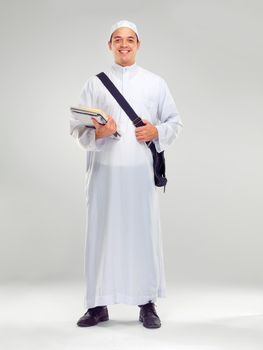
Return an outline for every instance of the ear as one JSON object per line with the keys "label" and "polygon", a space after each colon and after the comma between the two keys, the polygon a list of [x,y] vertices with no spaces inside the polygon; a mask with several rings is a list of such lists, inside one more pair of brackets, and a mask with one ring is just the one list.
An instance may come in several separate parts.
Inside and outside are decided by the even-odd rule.
{"label": "ear", "polygon": [[137,49],[141,48],[140,47],[141,42],[139,40],[137,43]]}
{"label": "ear", "polygon": [[112,44],[109,40],[108,45],[109,49],[112,50]]}

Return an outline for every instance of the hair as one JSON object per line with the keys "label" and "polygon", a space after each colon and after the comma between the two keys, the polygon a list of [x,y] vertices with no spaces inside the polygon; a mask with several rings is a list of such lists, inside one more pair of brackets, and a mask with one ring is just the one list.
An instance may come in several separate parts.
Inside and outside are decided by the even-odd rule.
{"label": "hair", "polygon": [[[137,34],[135,33],[137,40],[137,44],[139,41]],[[110,42],[112,42],[112,35],[113,35],[112,33],[109,41]]]}

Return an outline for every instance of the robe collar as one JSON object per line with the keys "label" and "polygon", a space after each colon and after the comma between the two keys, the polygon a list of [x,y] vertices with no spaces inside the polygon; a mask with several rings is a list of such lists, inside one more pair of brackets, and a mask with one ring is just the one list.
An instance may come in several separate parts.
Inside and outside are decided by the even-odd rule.
{"label": "robe collar", "polygon": [[138,69],[138,66],[136,62],[135,63],[129,66],[126,66],[124,67],[116,63],[113,63],[111,67],[111,70],[113,73],[114,74],[121,78],[123,75],[127,75],[130,77],[134,76],[136,73]]}

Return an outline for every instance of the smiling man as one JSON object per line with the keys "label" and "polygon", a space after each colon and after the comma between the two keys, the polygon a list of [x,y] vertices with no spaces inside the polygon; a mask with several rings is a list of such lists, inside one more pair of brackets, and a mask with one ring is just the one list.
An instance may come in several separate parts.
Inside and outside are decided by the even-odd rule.
{"label": "smiling man", "polygon": [[[107,305],[120,303],[140,306],[139,319],[146,328],[160,328],[161,322],[155,308],[155,303],[158,297],[165,297],[165,277],[159,208],[158,193],[154,180],[152,153],[144,141],[152,141],[159,153],[169,147],[178,134],[182,126],[181,120],[172,96],[164,79],[136,64],[136,54],[140,47],[140,39],[136,24],[123,20],[113,25],[110,32],[108,46],[113,53],[114,61],[107,75],[141,118],[146,125],[136,128],[123,110],[95,74],[86,81],[81,93],[80,103],[88,106],[104,110],[109,116],[108,124],[102,125],[94,121],[95,129],[88,128],[71,115],[70,133],[87,153],[86,190],[87,212],[87,228],[85,246],[85,266],[86,288],[84,305],[87,311],[77,322],[78,326],[91,326],[109,319]],[[117,129],[122,136],[118,138],[113,136]]]}
{"label": "smiling man", "polygon": [[123,66],[129,66],[135,63],[135,59],[138,48],[139,50],[140,44],[137,34],[131,29],[127,27],[120,27],[112,34],[110,40],[108,44],[110,49],[114,53],[115,62]]}

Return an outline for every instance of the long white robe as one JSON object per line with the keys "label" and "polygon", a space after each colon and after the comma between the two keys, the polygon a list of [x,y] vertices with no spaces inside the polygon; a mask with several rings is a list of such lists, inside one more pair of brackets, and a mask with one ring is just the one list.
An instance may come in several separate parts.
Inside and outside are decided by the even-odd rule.
{"label": "long white robe", "polygon": [[[81,94],[80,103],[95,108],[100,108],[115,119],[121,136],[119,140],[112,136],[95,140],[95,130],[84,126],[72,116],[70,120],[70,133],[81,147],[87,151],[87,162],[85,187],[87,208],[85,250],[85,267],[86,289],[83,305],[87,308],[118,303],[138,305],[146,303],[150,300],[156,302],[157,297],[166,297],[166,287],[158,196],[158,192],[154,182],[151,152],[144,142],[138,142],[135,136],[135,127],[127,116],[108,91],[96,76],[92,76],[86,81]],[[164,79],[135,64],[124,67],[114,63],[106,73],[142,119],[147,119],[158,128],[158,137],[154,141],[158,153],[166,149],[176,137],[182,125],[181,120],[172,96]]]}

